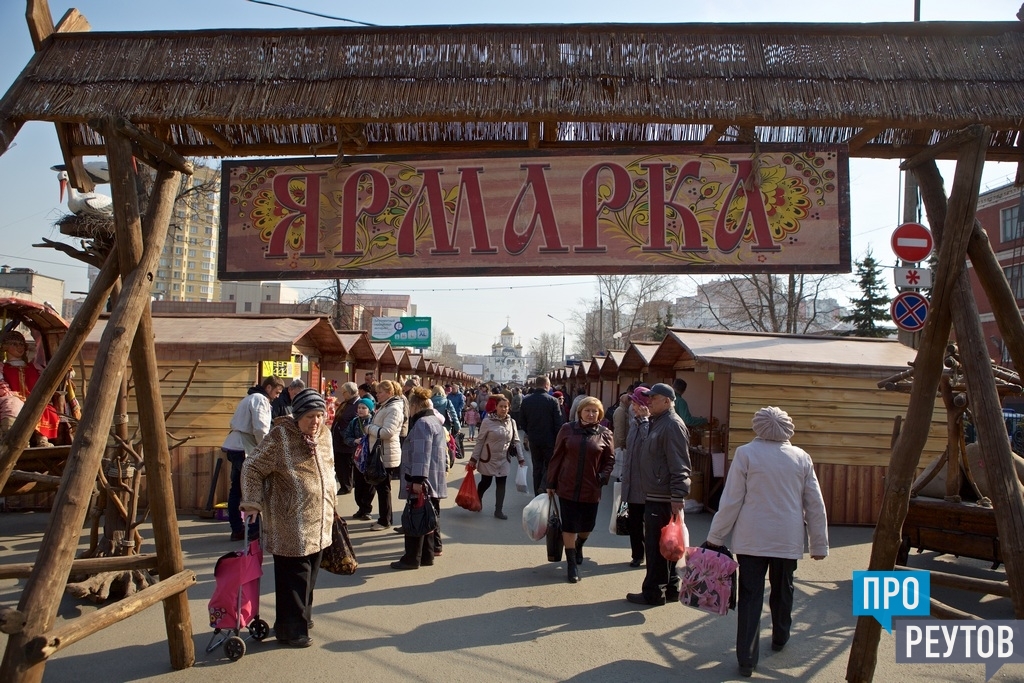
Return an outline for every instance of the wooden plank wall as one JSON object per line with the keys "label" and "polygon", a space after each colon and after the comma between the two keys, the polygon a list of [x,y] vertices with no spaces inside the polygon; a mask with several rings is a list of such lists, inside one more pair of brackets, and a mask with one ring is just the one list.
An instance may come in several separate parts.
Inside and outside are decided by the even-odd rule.
{"label": "wooden plank wall", "polygon": [[[736,448],[752,439],[751,420],[757,410],[767,405],[775,405],[787,411],[794,421],[796,432],[792,442],[807,451],[814,461],[831,523],[842,524],[874,524],[881,504],[885,471],[889,463],[893,422],[897,415],[904,415],[910,395],[878,389],[874,380],[833,376],[734,372],[731,376],[728,444],[730,460]],[[921,459],[922,468],[940,455],[945,447],[945,413],[938,398],[931,432]]]}

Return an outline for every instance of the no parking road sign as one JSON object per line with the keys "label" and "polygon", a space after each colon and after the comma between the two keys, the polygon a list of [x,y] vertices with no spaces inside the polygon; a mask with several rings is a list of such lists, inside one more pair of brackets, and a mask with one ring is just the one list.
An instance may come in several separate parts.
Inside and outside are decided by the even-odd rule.
{"label": "no parking road sign", "polygon": [[896,228],[891,239],[891,246],[895,255],[903,261],[916,263],[927,259],[932,251],[934,243],[930,229],[918,223],[906,223]]}
{"label": "no parking road sign", "polygon": [[922,329],[925,323],[929,308],[928,300],[922,295],[916,292],[903,292],[895,297],[891,305],[890,314],[895,323],[900,329],[910,332],[916,332]]}

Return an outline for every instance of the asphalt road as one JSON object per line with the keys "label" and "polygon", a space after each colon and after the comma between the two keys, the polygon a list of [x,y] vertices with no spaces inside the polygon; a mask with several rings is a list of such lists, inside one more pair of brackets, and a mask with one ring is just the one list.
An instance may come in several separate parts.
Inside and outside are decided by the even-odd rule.
{"label": "asphalt road", "polygon": [[[213,566],[218,557],[240,545],[228,541],[228,523],[187,517],[180,519],[186,566],[198,572],[199,582],[189,593],[197,658],[191,670],[170,671],[162,610],[156,606],[61,651],[46,665],[45,680],[106,683],[121,681],[357,681],[368,683],[398,679],[455,683],[462,681],[684,681],[696,683],[740,680],[734,654],[735,614],[717,618],[677,604],[644,609],[625,602],[625,593],[639,590],[644,569],[629,569],[628,539],[607,533],[610,501],[603,500],[598,527],[587,546],[580,584],[565,581],[565,563],[547,563],[543,543],[528,540],[520,524],[521,509],[533,496],[515,492],[511,474],[504,521],[493,518],[493,489],[485,495],[483,513],[471,513],[454,507],[454,497],[464,472],[459,464],[450,474],[449,498],[443,504],[444,555],[432,567],[399,573],[388,566],[402,553],[402,538],[391,531],[370,532],[371,522],[349,522],[360,567],[353,577],[322,574],[315,594],[313,647],[303,650],[285,649],[272,640],[248,643],[246,656],[231,663],[220,649],[205,653],[210,637],[206,605],[213,589]],[[872,529],[831,527],[831,556],[823,562],[801,561],[796,576],[797,593],[792,640],[782,653],[770,651],[770,622],[766,614],[762,622],[762,654],[754,680],[843,681],[856,621],[851,615],[851,571],[867,567]],[[875,681],[984,681],[983,665],[896,665],[893,636],[882,632]],[[41,513],[0,513],[0,563],[32,561],[48,515]],[[991,618],[1013,618],[1008,600],[934,590],[932,595],[957,607]],[[911,565],[993,578],[1003,575],[983,563],[925,554],[912,556]],[[273,624],[273,568],[268,558],[262,589],[262,616]],[[712,516],[698,513],[686,517],[693,545],[703,542]],[[23,582],[0,579],[0,606],[16,606]],[[64,598],[59,618],[72,618],[97,607]],[[1024,681],[1024,664],[1004,667],[992,681]],[[348,517],[356,508],[350,496],[343,498],[339,510]]]}

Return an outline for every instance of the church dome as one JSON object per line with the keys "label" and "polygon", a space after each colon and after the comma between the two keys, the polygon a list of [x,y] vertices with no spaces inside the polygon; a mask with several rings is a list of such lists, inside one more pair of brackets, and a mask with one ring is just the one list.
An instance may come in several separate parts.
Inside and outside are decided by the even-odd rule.
{"label": "church dome", "polygon": [[505,325],[507,326],[501,331],[501,335],[503,336],[510,335],[514,335],[514,331],[512,329],[509,325]]}

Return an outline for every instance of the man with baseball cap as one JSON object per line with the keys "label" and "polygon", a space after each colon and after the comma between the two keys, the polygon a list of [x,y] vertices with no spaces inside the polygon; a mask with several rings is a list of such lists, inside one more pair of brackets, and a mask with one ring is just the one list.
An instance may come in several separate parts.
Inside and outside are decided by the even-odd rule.
{"label": "man with baseball cap", "polygon": [[640,593],[629,593],[626,597],[629,602],[642,605],[664,605],[668,601],[679,600],[679,582],[674,563],[667,560],[660,554],[660,538],[662,530],[674,516],[682,511],[685,497],[689,494],[691,465],[688,452],[689,444],[689,433],[685,424],[674,411],[675,392],[671,386],[659,382],[650,388],[646,411],[641,406],[637,413],[642,419],[643,412],[649,411],[649,424],[646,438],[640,448],[639,463],[642,487],[645,495],[644,511],[646,574]]}

